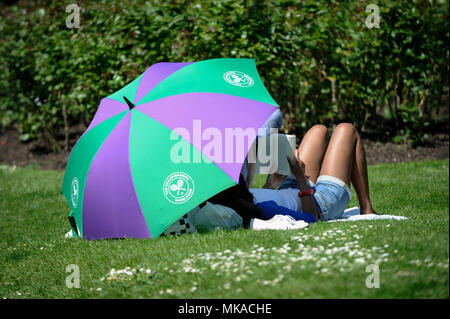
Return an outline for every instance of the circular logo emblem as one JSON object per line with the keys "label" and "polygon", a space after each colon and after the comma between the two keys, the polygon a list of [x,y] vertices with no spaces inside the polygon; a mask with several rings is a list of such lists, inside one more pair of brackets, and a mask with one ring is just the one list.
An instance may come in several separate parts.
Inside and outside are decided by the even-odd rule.
{"label": "circular logo emblem", "polygon": [[163,193],[168,201],[174,204],[182,204],[186,202],[193,196],[194,192],[194,182],[192,178],[187,174],[183,172],[174,172],[167,177],[164,182],[163,187]]}
{"label": "circular logo emblem", "polygon": [[71,198],[73,207],[76,208],[78,204],[79,192],[79,185],[77,177],[75,177],[72,179],[71,190]]}
{"label": "circular logo emblem", "polygon": [[248,75],[242,72],[238,71],[227,71],[223,76],[224,80],[229,83],[236,86],[243,87],[250,87],[254,85],[254,80]]}

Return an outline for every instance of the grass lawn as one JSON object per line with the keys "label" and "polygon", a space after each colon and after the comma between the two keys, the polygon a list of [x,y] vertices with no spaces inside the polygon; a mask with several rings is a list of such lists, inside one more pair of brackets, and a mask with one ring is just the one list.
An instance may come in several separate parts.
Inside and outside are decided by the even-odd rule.
{"label": "grass lawn", "polygon": [[[64,172],[40,170],[34,167],[20,168],[0,166],[0,298],[449,298],[449,160],[369,166],[371,194],[375,209],[380,213],[408,216],[408,221],[368,221],[312,224],[307,229],[296,231],[254,231],[250,230],[218,231],[204,234],[164,237],[153,240],[117,240],[87,241],[80,239],[65,239],[64,235],[69,229],[67,204],[60,192]],[[72,264],[78,265],[80,273],[80,288],[66,288],[66,267]],[[379,266],[379,288],[366,288],[366,278],[374,274],[365,270],[371,263]],[[354,193],[349,206],[357,206],[357,200]],[[262,178],[257,178],[258,185],[262,185]]]}

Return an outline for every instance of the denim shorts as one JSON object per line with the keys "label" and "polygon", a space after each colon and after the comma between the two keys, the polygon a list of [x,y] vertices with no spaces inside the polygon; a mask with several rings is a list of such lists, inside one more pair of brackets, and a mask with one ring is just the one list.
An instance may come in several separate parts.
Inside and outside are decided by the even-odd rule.
{"label": "denim shorts", "polygon": [[[351,197],[351,192],[349,186],[347,185],[341,180],[335,177],[327,175],[320,175],[314,187],[311,187],[315,189],[313,196],[321,220],[324,221],[340,218],[342,215]],[[300,190],[298,183],[294,177],[288,176],[280,185],[278,189],[295,188]]]}

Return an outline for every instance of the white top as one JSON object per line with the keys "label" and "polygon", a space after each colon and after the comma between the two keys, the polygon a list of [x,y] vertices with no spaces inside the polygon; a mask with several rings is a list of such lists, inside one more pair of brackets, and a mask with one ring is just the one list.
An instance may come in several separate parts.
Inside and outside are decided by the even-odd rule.
{"label": "white top", "polygon": [[301,200],[298,196],[299,190],[291,188],[278,190],[259,188],[252,188],[248,190],[253,194],[254,198],[254,204],[260,203],[266,201],[274,201],[280,206],[293,210],[298,211],[302,211],[302,205]]}

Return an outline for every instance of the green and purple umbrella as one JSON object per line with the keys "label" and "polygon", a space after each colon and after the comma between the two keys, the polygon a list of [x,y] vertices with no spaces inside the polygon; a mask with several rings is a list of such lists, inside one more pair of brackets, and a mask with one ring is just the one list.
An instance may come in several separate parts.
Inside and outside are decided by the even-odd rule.
{"label": "green and purple umbrella", "polygon": [[[234,130],[258,130],[278,107],[264,86],[258,74],[254,60],[244,59],[214,59],[193,63],[157,63],[148,68],[142,75],[120,90],[102,100],[92,122],[74,146],[67,163],[62,190],[71,210],[69,216],[74,234],[87,239],[118,238],[156,238],[178,219],[196,206],[219,192],[236,184],[246,155],[256,136],[250,134],[244,146],[244,156],[229,158],[230,148],[226,141],[218,140]],[[212,141],[215,136],[216,142],[207,144],[205,140]]]}

